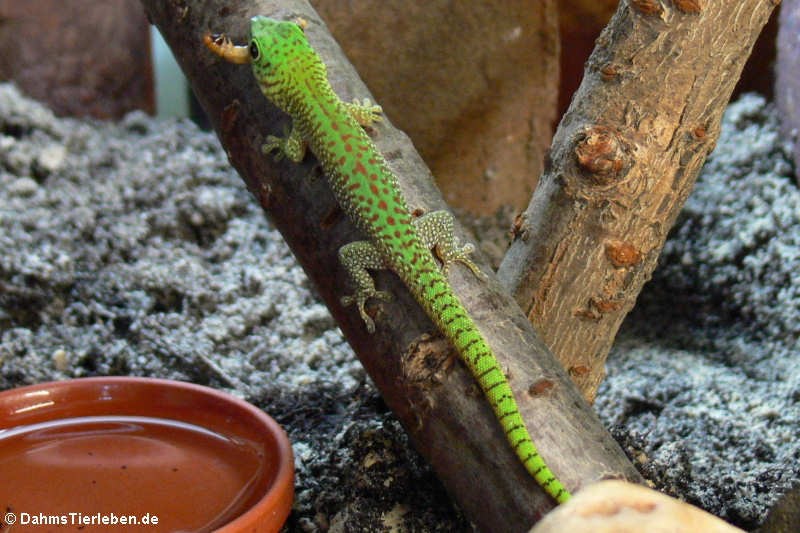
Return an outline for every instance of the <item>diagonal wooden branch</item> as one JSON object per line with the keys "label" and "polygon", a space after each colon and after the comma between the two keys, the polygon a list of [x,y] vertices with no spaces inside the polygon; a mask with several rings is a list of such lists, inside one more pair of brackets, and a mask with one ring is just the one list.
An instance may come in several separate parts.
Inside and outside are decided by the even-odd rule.
{"label": "diagonal wooden branch", "polygon": [[591,402],[604,375],[604,363],[616,332],[654,268],[668,232],[690,192],[708,153],[712,150],[718,137],[721,118],[750,50],[778,0],[624,0],[600,38],[586,66],[584,78],[554,136],[548,161],[532,200],[518,224],[515,239],[498,272],[545,341]]}
{"label": "diagonal wooden branch", "polygon": [[[287,20],[303,17],[309,22],[306,33],[327,64],[333,86],[346,101],[369,94],[315,12],[304,0],[251,1],[203,0],[173,2],[142,0],[150,19],[164,35],[212,121],[232,163],[293,250],[387,402],[408,431],[417,449],[427,458],[462,509],[484,531],[525,531],[553,505],[522,467],[508,445],[490,409],[464,366],[458,363],[434,373],[427,369],[431,360],[442,362],[449,348],[395,276],[381,272],[377,283],[395,295],[393,304],[374,304],[379,331],[368,336],[358,314],[340,306],[338,297],[350,290],[337,260],[338,247],[360,237],[336,205],[323,179],[305,179],[312,173],[313,161],[300,165],[274,161],[259,151],[266,135],[282,132],[289,119],[268,103],[259,92],[249,68],[219,62],[201,43],[204,32],[224,32],[239,44],[246,38],[249,17],[257,13]],[[601,478],[615,477],[638,481],[640,477],[539,338],[518,307],[495,278],[480,283],[467,269],[454,268],[450,276],[454,287],[510,375],[510,380],[537,445],[553,470],[573,490]],[[445,207],[428,171],[406,137],[387,123],[377,126],[376,141],[396,172],[411,205],[431,210]],[[477,261],[488,272],[484,259]]]}

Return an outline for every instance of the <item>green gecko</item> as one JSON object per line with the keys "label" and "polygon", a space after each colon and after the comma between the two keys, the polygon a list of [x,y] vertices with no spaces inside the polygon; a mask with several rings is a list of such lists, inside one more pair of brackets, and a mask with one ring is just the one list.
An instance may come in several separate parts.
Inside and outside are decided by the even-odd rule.
{"label": "green gecko", "polygon": [[[292,118],[292,127],[285,137],[268,136],[262,150],[266,153],[277,151],[276,160],[285,155],[292,162],[301,162],[309,148],[319,161],[338,202],[353,222],[371,240],[349,243],[339,250],[339,259],[356,288],[355,295],[340,298],[343,306],[355,304],[369,332],[375,332],[375,324],[363,308],[370,297],[390,301],[391,294],[377,290],[368,270],[389,269],[398,275],[430,318],[455,347],[488,399],[513,449],[527,470],[544,490],[559,503],[567,501],[571,495],[545,464],[529,435],[506,377],[492,351],[452,289],[446,277],[451,262],[463,262],[480,278],[486,278],[468,257],[474,248],[468,243],[461,248],[453,232],[453,217],[447,211],[438,211],[413,219],[391,169],[362,127],[380,119],[381,108],[366,101],[349,104],[341,101],[329,85],[325,66],[304,35],[303,24],[279,21],[257,15],[251,19],[250,45],[236,46],[223,36],[204,36],[205,43],[212,52],[231,62],[252,64],[253,72],[263,94]],[[432,249],[443,263],[441,270],[433,256]]]}

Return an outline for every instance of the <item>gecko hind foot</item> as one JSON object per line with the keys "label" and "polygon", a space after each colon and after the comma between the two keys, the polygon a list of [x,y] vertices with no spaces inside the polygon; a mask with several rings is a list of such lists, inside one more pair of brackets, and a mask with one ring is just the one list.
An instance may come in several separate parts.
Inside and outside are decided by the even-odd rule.
{"label": "gecko hind foot", "polygon": [[391,293],[384,291],[379,291],[375,290],[367,293],[363,292],[357,293],[353,295],[340,297],[341,305],[345,307],[355,304],[363,321],[369,333],[375,333],[375,324],[371,317],[365,312],[365,304],[367,299],[372,298],[377,298],[388,302],[393,300]]}
{"label": "gecko hind foot", "polygon": [[476,248],[469,242],[459,249],[456,240],[452,248],[448,249],[446,253],[441,250],[439,246],[434,248],[436,255],[442,263],[442,273],[446,278],[449,274],[449,268],[455,262],[459,262],[467,266],[477,278],[483,281],[487,280],[488,276],[480,270],[480,268],[471,260],[469,256]]}
{"label": "gecko hind foot", "polygon": [[285,156],[291,161],[297,163],[302,161],[306,152],[306,143],[302,139],[299,132],[296,128],[291,127],[291,130],[288,125],[284,127],[284,136],[268,135],[261,147],[262,153],[266,155],[276,152],[273,157],[276,162],[281,160]]}
{"label": "gecko hind foot", "polygon": [[284,137],[272,135],[268,135],[261,147],[261,152],[266,155],[271,155],[274,151],[273,158],[276,161],[280,161],[286,153],[285,145],[290,133],[288,127],[284,127]]}
{"label": "gecko hind foot", "polygon": [[455,262],[460,262],[466,265],[479,279],[484,280],[488,278],[470,258],[470,254],[474,252],[475,248],[471,243],[467,243],[462,246],[454,232],[454,219],[448,211],[434,211],[418,217],[413,222],[421,239],[426,246],[431,249],[442,264],[441,270],[444,276],[448,276],[450,266]]}
{"label": "gecko hind foot", "polygon": [[369,332],[374,334],[375,328],[374,322],[367,314],[364,308],[366,301],[370,298],[375,298],[387,301],[392,301],[392,295],[388,292],[377,290],[373,279],[368,270],[374,270],[386,267],[380,254],[370,241],[354,241],[341,247],[338,252],[340,263],[344,268],[355,289],[354,295],[345,296],[340,299],[343,306],[356,305],[363,320]]}

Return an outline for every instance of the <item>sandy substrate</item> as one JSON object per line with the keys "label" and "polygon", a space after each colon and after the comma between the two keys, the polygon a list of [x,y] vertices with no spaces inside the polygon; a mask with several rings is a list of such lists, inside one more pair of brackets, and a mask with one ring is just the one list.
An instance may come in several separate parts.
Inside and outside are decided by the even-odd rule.
{"label": "sandy substrate", "polygon": [[[159,122],[136,113],[117,124],[61,120],[8,85],[0,85],[0,389],[53,379],[110,374],[153,376],[187,380],[234,392],[268,411],[288,430],[297,458],[297,496],[289,531],[359,530],[400,523],[419,531],[461,531],[466,526],[383,403],[289,251],[230,168],[216,138],[185,122]],[[774,111],[758,97],[747,97],[730,107],[719,143],[665,248],[661,265],[622,330],[608,363],[608,375],[595,407],[645,475],[660,489],[688,500],[748,530],[757,526],[777,497],[800,479],[800,193],[793,182],[785,145],[778,137]]]}

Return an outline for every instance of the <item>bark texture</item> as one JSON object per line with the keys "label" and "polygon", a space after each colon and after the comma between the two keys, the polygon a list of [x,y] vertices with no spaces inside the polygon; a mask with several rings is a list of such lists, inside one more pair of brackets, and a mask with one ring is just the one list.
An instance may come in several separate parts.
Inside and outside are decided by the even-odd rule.
{"label": "bark texture", "polygon": [[[559,4],[559,22],[562,52],[561,57],[561,78],[559,90],[559,117],[566,111],[574,93],[580,85],[585,63],[594,48],[596,38],[607,24],[619,5],[619,0],[574,0]],[[765,26],[755,44],[734,91],[734,98],[739,94],[756,91],[766,96],[772,94],[774,77],[774,64],[776,53],[777,17],[773,16]]]}
{"label": "bark texture", "polygon": [[587,63],[584,78],[556,132],[542,178],[527,209],[515,224],[515,239],[498,272],[545,341],[591,402],[604,375],[604,362],[619,326],[655,267],[668,232],[690,192],[701,167],[718,138],[721,117],[754,42],[776,4],[773,0],[622,0]]}
{"label": "bark texture", "polygon": [[[305,33],[326,63],[332,84],[344,101],[370,96],[315,12],[305,1],[207,0],[173,2],[142,0],[150,20],[157,25],[172,49],[218,133],[232,163],[293,250],[387,402],[403,424],[417,449],[431,462],[441,480],[469,518],[485,531],[524,531],[554,505],[523,468],[505,440],[489,406],[464,366],[448,359],[449,347],[394,275],[379,273],[378,285],[396,295],[393,304],[376,303],[370,307],[378,326],[377,334],[369,335],[354,309],[340,307],[339,297],[351,290],[337,261],[338,247],[360,237],[339,209],[324,179],[308,179],[314,165],[310,157],[302,166],[262,156],[260,146],[267,134],[281,134],[288,119],[261,96],[249,67],[219,62],[201,43],[204,32],[224,32],[237,42],[245,42],[251,15],[260,14],[287,20],[303,17],[309,22]],[[510,376],[510,381],[535,442],[551,467],[572,491],[601,478],[641,479],[555,359],[549,353],[518,306],[493,276],[488,283],[479,281],[466,269],[453,267],[450,281]],[[429,173],[405,135],[384,122],[375,128],[378,147],[388,158],[411,205],[428,210],[445,207]],[[486,269],[480,256],[476,261]]]}

